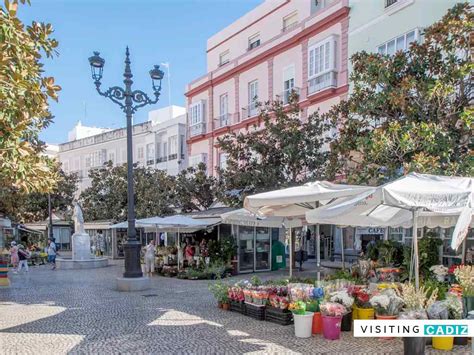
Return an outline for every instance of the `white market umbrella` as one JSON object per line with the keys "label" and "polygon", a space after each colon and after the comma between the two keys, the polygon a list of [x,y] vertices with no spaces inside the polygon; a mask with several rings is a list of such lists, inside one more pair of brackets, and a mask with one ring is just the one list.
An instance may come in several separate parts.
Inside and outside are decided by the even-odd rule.
{"label": "white market umbrella", "polygon": [[417,228],[425,226],[433,227],[438,226],[444,227],[455,226],[451,247],[456,250],[464,239],[472,222],[472,215],[474,179],[462,177],[452,177],[411,173],[394,181],[381,186],[372,188],[356,196],[345,198],[306,213],[306,218],[309,223],[325,223],[338,225],[390,227],[413,227],[413,244],[415,284],[419,288],[418,260]]}
{"label": "white market umbrella", "polygon": [[[244,208],[256,214],[264,216],[272,216],[302,218],[308,210],[314,209],[331,202],[336,199],[359,194],[370,189],[369,187],[353,185],[336,184],[326,181],[316,181],[299,186],[262,193],[246,197],[244,201]],[[318,281],[320,278],[320,238],[319,223],[316,223],[316,245],[317,253]],[[291,236],[291,229],[290,232],[290,277],[292,273],[293,261],[293,255]]]}

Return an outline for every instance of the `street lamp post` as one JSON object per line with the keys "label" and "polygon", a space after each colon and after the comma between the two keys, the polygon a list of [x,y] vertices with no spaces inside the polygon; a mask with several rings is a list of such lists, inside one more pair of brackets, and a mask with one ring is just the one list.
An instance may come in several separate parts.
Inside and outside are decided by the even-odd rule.
{"label": "street lamp post", "polygon": [[151,100],[146,93],[140,90],[132,90],[132,74],[130,66],[129,50],[127,46],[126,51],[124,79],[125,88],[115,86],[111,87],[105,91],[101,91],[100,87],[105,60],[101,58],[99,52],[94,52],[94,55],[89,58],[91,69],[92,77],[98,93],[102,96],[108,98],[119,106],[126,115],[127,127],[127,190],[128,224],[127,241],[124,246],[125,262],[125,267],[124,278],[141,278],[143,275],[140,265],[140,242],[136,239],[135,220],[135,211],[133,177],[133,158],[132,135],[132,116],[138,109],[147,105],[155,104],[159,101],[159,97],[161,89],[161,84],[164,74],[157,65],[149,72],[152,82],[152,86],[155,98]]}

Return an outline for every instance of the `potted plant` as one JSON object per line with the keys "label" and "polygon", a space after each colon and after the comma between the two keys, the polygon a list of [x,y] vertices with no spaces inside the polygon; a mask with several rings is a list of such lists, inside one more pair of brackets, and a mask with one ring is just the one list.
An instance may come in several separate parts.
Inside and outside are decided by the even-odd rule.
{"label": "potted plant", "polygon": [[228,292],[229,286],[223,282],[221,282],[223,281],[219,279],[213,283],[209,285],[209,289],[210,291],[213,295],[217,302],[218,307],[227,310],[231,309],[230,308]]}
{"label": "potted plant", "polygon": [[465,317],[469,312],[474,310],[474,266],[470,265],[461,265],[454,270],[454,274],[458,282],[462,289],[463,304],[464,312]]}
{"label": "potted plant", "polygon": [[446,277],[448,273],[448,268],[443,265],[432,265],[429,270],[432,272],[438,282],[444,282]]}
{"label": "potted plant", "polygon": [[322,332],[322,318],[320,309],[320,305],[321,301],[324,296],[324,291],[322,287],[315,287],[312,292],[312,296],[313,302],[314,302],[318,305],[315,307],[312,326],[312,334],[321,334]]}
{"label": "potted plant", "polygon": [[[431,293],[430,297],[427,297],[429,290],[422,286],[419,290],[416,290],[414,285],[410,283],[402,284],[402,296],[405,304],[404,311],[399,314],[399,319],[428,319],[426,311],[436,300],[438,293],[436,288]],[[406,337],[404,340],[404,354],[423,355],[425,352],[426,338],[422,337]]]}
{"label": "potted plant", "polygon": [[342,304],[333,302],[325,302],[320,305],[320,309],[322,314],[323,328],[323,335],[325,339],[332,340],[336,340],[340,338],[342,317],[347,311],[345,307]]}
{"label": "potted plant", "polygon": [[351,331],[352,317],[352,307],[354,303],[354,298],[345,290],[340,290],[342,291],[333,292],[329,299],[331,302],[335,302],[342,305],[347,309],[343,316],[341,323],[341,331]]}
{"label": "potted plant", "polygon": [[[397,319],[400,312],[404,304],[403,299],[399,296],[395,290],[391,288],[384,289],[380,294],[372,296],[369,302],[375,310],[375,315],[376,319],[388,320],[393,319]],[[391,337],[381,337],[381,339],[394,339]]]}
{"label": "potted plant", "polygon": [[289,309],[293,312],[295,336],[301,338],[307,338],[311,337],[312,328],[313,312],[306,311],[306,303],[302,301],[293,302],[289,305]]}
{"label": "potted plant", "polygon": [[370,292],[366,289],[360,289],[355,291],[354,292],[354,300],[356,305],[355,309],[357,314],[357,319],[367,320],[370,319],[374,319],[375,312],[373,308],[370,303]]}

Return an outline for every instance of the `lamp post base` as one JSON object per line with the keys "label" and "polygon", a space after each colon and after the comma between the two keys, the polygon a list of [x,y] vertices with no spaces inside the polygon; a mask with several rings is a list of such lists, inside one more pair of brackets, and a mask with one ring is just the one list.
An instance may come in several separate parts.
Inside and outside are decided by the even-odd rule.
{"label": "lamp post base", "polygon": [[141,269],[140,256],[140,252],[141,246],[140,242],[136,240],[128,240],[124,245],[125,267],[125,271],[123,275],[124,278],[140,278],[144,276]]}
{"label": "lamp post base", "polygon": [[142,291],[150,288],[150,280],[148,277],[128,278],[123,277],[119,277],[115,280],[117,280],[117,290],[127,292]]}

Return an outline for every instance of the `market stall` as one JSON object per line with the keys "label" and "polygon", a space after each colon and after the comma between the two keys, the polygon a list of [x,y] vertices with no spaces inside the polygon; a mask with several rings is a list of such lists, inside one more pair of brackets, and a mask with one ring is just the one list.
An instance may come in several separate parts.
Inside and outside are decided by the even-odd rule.
{"label": "market stall", "polygon": [[[340,198],[356,195],[369,190],[368,187],[352,185],[336,184],[326,181],[316,181],[305,185],[261,193],[246,197],[244,201],[244,208],[260,216],[271,216],[299,218],[304,218],[305,213]],[[316,223],[316,253],[318,273],[318,279],[320,279],[320,238],[319,223]],[[290,275],[292,275],[293,267],[293,245],[290,232]]]}
{"label": "market stall", "polygon": [[474,225],[472,220],[474,195],[474,178],[437,176],[425,174],[411,173],[399,179],[381,186],[368,189],[355,196],[347,197],[306,213],[307,223],[326,223],[344,226],[385,227],[413,227],[413,263],[414,267],[411,273],[414,275],[416,288],[419,289],[419,270],[418,239],[417,232],[419,227],[448,227],[455,226],[451,247],[455,250],[459,247],[466,236],[469,228]]}

